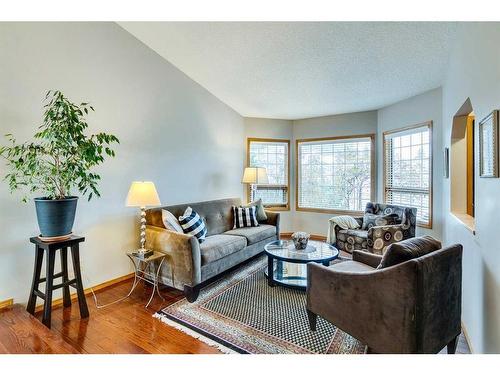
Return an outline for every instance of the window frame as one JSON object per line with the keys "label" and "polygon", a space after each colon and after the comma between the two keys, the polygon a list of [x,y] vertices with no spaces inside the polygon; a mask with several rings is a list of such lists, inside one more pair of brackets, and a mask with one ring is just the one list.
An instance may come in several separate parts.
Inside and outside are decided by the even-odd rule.
{"label": "window frame", "polygon": [[[287,164],[286,169],[287,173],[286,184],[287,189],[286,194],[286,199],[287,201],[286,206],[273,206],[264,204],[264,208],[274,211],[290,211],[290,156],[291,152],[289,139],[262,138],[255,138],[247,137],[246,163],[246,167],[250,167],[250,146],[251,142],[258,142],[281,143],[287,143],[287,156],[286,160]],[[250,203],[251,195],[251,189],[250,184],[247,184],[246,192],[247,200]],[[280,185],[268,185],[271,186],[282,186]]]}
{"label": "window frame", "polygon": [[295,210],[297,211],[348,215],[356,216],[363,215],[364,211],[348,210],[311,208],[303,207],[299,207],[299,190],[300,192],[299,183],[299,144],[302,143],[314,142],[331,141],[353,139],[370,138],[370,200],[375,202],[376,190],[376,179],[377,175],[376,160],[376,136],[373,132],[369,134],[361,134],[340,136],[316,138],[312,138],[296,139],[295,148]]}
{"label": "window frame", "polygon": [[416,225],[421,228],[432,229],[433,225],[433,150],[433,120],[422,122],[417,124],[400,128],[390,130],[383,132],[382,142],[383,148],[382,163],[383,161],[383,187],[382,191],[383,197],[383,202],[387,204],[387,183],[386,179],[387,175],[387,166],[386,159],[387,155],[386,136],[401,132],[424,127],[428,127],[429,131],[429,223],[419,223],[417,219]]}

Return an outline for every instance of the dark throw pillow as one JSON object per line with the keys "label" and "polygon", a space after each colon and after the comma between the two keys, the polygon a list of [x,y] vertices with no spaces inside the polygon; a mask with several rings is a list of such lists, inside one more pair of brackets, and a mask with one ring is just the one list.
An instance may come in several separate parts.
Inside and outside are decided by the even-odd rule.
{"label": "dark throw pillow", "polygon": [[192,235],[196,237],[200,243],[204,241],[207,233],[207,229],[204,222],[201,218],[197,212],[193,211],[191,207],[187,207],[183,215],[179,217],[179,222],[185,234]]}
{"label": "dark throw pillow", "polygon": [[240,207],[232,206],[234,220],[233,229],[241,228],[246,227],[255,227],[259,225],[256,215],[256,210],[257,210],[256,206],[248,207]]}
{"label": "dark throw pillow", "polygon": [[399,218],[397,214],[379,215],[369,213],[365,213],[363,219],[362,229],[367,230],[375,226],[379,226],[392,225],[400,224]]}
{"label": "dark throw pillow", "polygon": [[256,200],[247,204],[248,205],[242,205],[242,207],[256,207],[256,215],[257,219],[259,222],[263,222],[267,221],[267,215],[266,215],[264,207],[262,203],[262,199],[260,198]]}
{"label": "dark throw pillow", "polygon": [[417,258],[437,250],[441,249],[441,243],[432,237],[430,236],[424,236],[409,239],[389,245],[386,250],[378,267],[378,269],[389,267],[413,259]]}

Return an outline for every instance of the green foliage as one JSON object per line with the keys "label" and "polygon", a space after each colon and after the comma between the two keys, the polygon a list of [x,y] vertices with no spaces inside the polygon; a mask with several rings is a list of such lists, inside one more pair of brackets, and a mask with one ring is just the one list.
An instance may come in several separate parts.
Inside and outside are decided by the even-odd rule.
{"label": "green foliage", "polygon": [[98,174],[92,172],[93,168],[104,162],[105,156],[114,157],[115,153],[111,147],[111,143],[119,143],[118,139],[113,135],[102,133],[87,136],[83,133],[88,126],[84,116],[95,109],[89,104],[82,102],[79,106],[71,102],[59,91],[48,91],[45,99],[43,123],[34,137],[35,142],[18,144],[12,134],[7,134],[6,137],[10,144],[0,148],[0,156],[6,159],[9,172],[5,177],[11,191],[23,189],[27,192],[22,201],[27,201],[27,194],[40,193],[51,199],[61,199],[71,195],[71,191],[75,189],[90,200],[94,195],[99,196],[98,183],[101,178]]}

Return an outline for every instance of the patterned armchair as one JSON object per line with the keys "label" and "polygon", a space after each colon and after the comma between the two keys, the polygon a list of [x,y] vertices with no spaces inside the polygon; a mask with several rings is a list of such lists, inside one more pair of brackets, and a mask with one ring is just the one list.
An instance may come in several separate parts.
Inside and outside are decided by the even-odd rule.
{"label": "patterned armchair", "polygon": [[[365,214],[385,215],[396,214],[398,218],[398,224],[394,225],[387,225],[382,218],[377,225],[370,227],[368,230],[360,229],[342,229],[338,226],[335,227],[336,243],[337,248],[351,253],[355,250],[360,250],[378,254],[383,254],[388,246],[392,243],[398,242],[415,236],[417,208],[368,202],[365,209]],[[363,226],[363,221],[364,217],[355,217],[356,221],[360,224],[360,228]]]}

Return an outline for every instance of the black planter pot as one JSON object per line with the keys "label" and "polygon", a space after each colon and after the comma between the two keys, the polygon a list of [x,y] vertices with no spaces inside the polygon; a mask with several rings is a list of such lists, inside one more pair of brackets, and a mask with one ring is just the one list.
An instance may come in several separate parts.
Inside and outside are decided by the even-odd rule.
{"label": "black planter pot", "polygon": [[38,224],[41,233],[41,237],[49,238],[65,236],[71,233],[74,222],[78,198],[79,197],[71,196],[64,199],[34,198]]}

